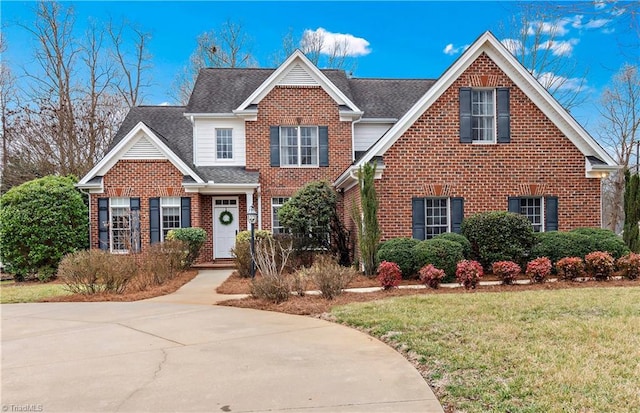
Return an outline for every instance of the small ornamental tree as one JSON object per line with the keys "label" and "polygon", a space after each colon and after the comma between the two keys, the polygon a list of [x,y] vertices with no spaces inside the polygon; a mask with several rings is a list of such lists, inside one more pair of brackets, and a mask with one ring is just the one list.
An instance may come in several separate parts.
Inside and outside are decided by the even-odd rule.
{"label": "small ornamental tree", "polygon": [[365,275],[370,276],[375,273],[377,248],[381,237],[381,232],[377,215],[379,205],[374,182],[376,170],[375,164],[368,163],[360,167],[358,173],[358,181],[360,192],[360,203],[361,209],[354,203],[352,210],[352,218],[356,225],[358,237],[358,246],[360,254],[360,258],[363,264]]}
{"label": "small ornamental tree", "polygon": [[466,289],[475,289],[479,283],[480,279],[483,275],[483,269],[480,263],[476,261],[470,260],[463,260],[457,264],[456,277],[457,281]]}
{"label": "small ornamental tree", "polygon": [[625,214],[623,238],[626,244],[632,252],[640,253],[640,231],[639,227],[640,215],[640,174],[638,173],[631,175],[629,170],[625,170],[625,177],[624,208]]}
{"label": "small ornamental tree", "polygon": [[435,267],[431,264],[428,264],[421,268],[419,272],[419,277],[421,282],[430,288],[437,289],[445,276],[445,272],[442,270]]}
{"label": "small ornamental tree", "polygon": [[520,266],[514,262],[508,261],[501,261],[495,262],[492,266],[492,271],[494,275],[501,279],[503,284],[507,285],[511,285],[516,279],[521,270]]}
{"label": "small ornamental tree", "polygon": [[0,198],[0,257],[10,273],[14,274],[17,280],[22,280],[35,275],[43,281],[47,280],[54,274],[63,255],[88,248],[88,209],[79,191],[74,187],[75,179],[71,177],[49,176],[34,180],[11,189]]}
{"label": "small ornamental tree", "polygon": [[307,184],[293,195],[278,211],[278,216],[280,223],[294,234],[308,236],[314,243],[313,247],[321,247],[330,249],[334,255],[339,258],[339,264],[347,266],[351,264],[348,234],[339,217],[337,210],[337,194],[328,181],[315,181]]}

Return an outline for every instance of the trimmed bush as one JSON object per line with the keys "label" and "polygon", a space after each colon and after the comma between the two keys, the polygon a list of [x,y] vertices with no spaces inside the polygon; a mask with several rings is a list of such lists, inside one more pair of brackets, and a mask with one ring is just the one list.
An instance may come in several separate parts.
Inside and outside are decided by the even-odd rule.
{"label": "trimmed bush", "polygon": [[200,251],[206,240],[206,232],[203,228],[192,227],[190,228],[181,228],[170,230],[167,235],[167,240],[171,241],[176,240],[184,242],[186,246],[186,256],[183,262],[183,269],[189,269],[199,256]]}
{"label": "trimmed bush", "polygon": [[386,261],[396,263],[400,269],[403,278],[407,279],[412,277],[416,272],[419,267],[414,252],[413,248],[421,242],[411,238],[394,238],[382,243],[379,248],[377,254],[377,258],[379,262]]}
{"label": "trimmed bush", "polygon": [[622,257],[630,252],[628,248],[621,237],[617,236],[613,231],[607,229],[597,228],[578,228],[569,232],[588,236],[590,240],[589,252],[600,251],[609,253],[616,259]]}
{"label": "trimmed bush", "polygon": [[250,289],[251,295],[255,298],[266,300],[277,304],[288,300],[291,292],[291,286],[288,278],[282,277],[256,277],[252,282]]}
{"label": "trimmed bush", "polygon": [[455,242],[462,246],[462,252],[465,260],[471,258],[471,243],[464,235],[456,233],[448,232],[447,233],[443,233],[436,236],[432,239],[443,239]]}
{"label": "trimmed bush", "polygon": [[413,249],[416,262],[418,267],[422,267],[428,264],[432,264],[436,267],[444,270],[447,277],[443,282],[450,282],[455,279],[456,267],[458,262],[464,259],[462,244],[456,242],[444,239],[433,238],[432,239],[419,242]]}
{"label": "trimmed bush", "polygon": [[378,273],[378,279],[382,288],[386,290],[397,287],[400,283],[402,279],[401,271],[398,265],[394,262],[382,261],[379,265],[377,273]]}
{"label": "trimmed bush", "polygon": [[640,254],[633,253],[629,253],[628,255],[621,257],[617,260],[617,266],[620,271],[622,276],[628,279],[633,280],[640,278]]}
{"label": "trimmed bush", "polygon": [[502,283],[505,285],[510,285],[514,282],[521,271],[521,267],[517,264],[513,262],[509,261],[500,261],[492,264],[492,271],[494,275],[501,279]]}
{"label": "trimmed bush", "polygon": [[591,251],[591,241],[588,235],[577,232],[568,232],[551,231],[551,232],[535,233],[536,243],[532,250],[532,257],[548,257],[554,264],[564,257],[583,257]]}
{"label": "trimmed bush", "polygon": [[464,260],[458,263],[456,273],[456,278],[458,282],[466,289],[475,289],[479,283],[480,279],[483,275],[483,270],[482,266],[479,262],[471,260]]}
{"label": "trimmed bush", "polygon": [[427,286],[434,289],[437,289],[442,281],[445,277],[445,272],[442,270],[435,267],[431,264],[428,264],[420,269],[419,273],[420,281]]}
{"label": "trimmed bush", "polygon": [[358,273],[353,268],[340,266],[332,257],[325,255],[321,255],[316,257],[312,266],[297,272],[303,278],[310,279],[320,291],[323,297],[330,300],[341,294],[344,289]]}
{"label": "trimmed bush", "polygon": [[607,252],[596,251],[589,254],[585,257],[586,269],[588,273],[598,281],[606,281],[613,275],[614,267],[614,258]]}
{"label": "trimmed bush", "polygon": [[[251,251],[250,247],[251,231],[241,231],[236,236],[235,244],[231,251],[239,276],[247,278],[251,276]],[[254,230],[254,236],[256,241],[264,239],[272,236],[271,232],[264,230]]]}
{"label": "trimmed bush", "polygon": [[493,211],[477,214],[463,220],[462,227],[462,234],[470,241],[472,250],[471,257],[479,261],[485,269],[489,269],[492,263],[500,261],[512,261],[523,265],[529,256],[535,241],[534,232],[528,219],[522,215],[503,211]]}
{"label": "trimmed bush", "polygon": [[[236,243],[243,242],[250,242],[251,236],[251,230],[246,230],[244,231],[240,231],[236,236]],[[272,233],[267,230],[254,230],[254,238],[257,240],[272,237]]]}
{"label": "trimmed bush", "polygon": [[562,279],[566,280],[573,281],[580,277],[584,277],[585,273],[585,267],[583,259],[579,257],[566,257],[557,261],[555,265],[558,276]]}
{"label": "trimmed bush", "polygon": [[58,268],[58,276],[62,281],[69,292],[90,295],[105,292],[110,293],[121,294],[136,274],[137,266],[133,256],[113,254],[100,250],[92,249],[69,254],[62,259]]}
{"label": "trimmed bush", "polygon": [[88,210],[80,192],[74,188],[75,179],[71,177],[47,176],[12,188],[0,198],[0,259],[6,267],[6,271],[14,275],[16,280],[20,281],[37,276],[44,281],[48,280],[55,272],[64,255],[88,248]]}
{"label": "trimmed bush", "polygon": [[551,260],[546,257],[540,257],[528,262],[525,273],[532,283],[544,283],[551,273],[552,265]]}

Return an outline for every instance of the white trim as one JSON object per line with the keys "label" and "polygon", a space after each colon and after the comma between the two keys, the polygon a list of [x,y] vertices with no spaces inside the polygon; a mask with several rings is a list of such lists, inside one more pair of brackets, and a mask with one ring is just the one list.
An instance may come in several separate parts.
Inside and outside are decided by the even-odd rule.
{"label": "white trim", "polygon": [[593,155],[603,160],[608,166],[615,167],[616,163],[613,159],[519,62],[498,40],[491,32],[487,31],[474,42],[463,54],[389,131],[355,165],[361,165],[369,161],[374,157],[383,155],[416,121],[457,79],[484,51],[493,61],[533,102],[585,156]]}
{"label": "white trim", "polygon": [[101,161],[97,164],[82,178],[78,184],[80,186],[86,185],[88,181],[97,176],[103,176],[117,163],[140,132],[144,134],[166,157],[183,175],[190,175],[197,183],[205,183],[202,179],[189,167],[165,144],[157,137],[153,131],[142,122],[140,122],[127,133],[127,134],[114,148],[109,151]]}
{"label": "white trim", "polygon": [[217,183],[211,182],[205,183],[189,183],[183,184],[186,193],[215,194],[225,194],[237,192],[244,193],[251,189],[252,190],[259,188],[260,184],[251,184]]}
{"label": "white trim", "polygon": [[296,50],[288,57],[286,61],[282,64],[242,103],[238,107],[234,112],[246,110],[249,105],[259,103],[280,81],[283,76],[287,74],[289,69],[295,65],[300,64],[307,69],[309,73],[322,88],[340,105],[345,105],[355,112],[361,112],[359,108],[350,100],[345,96],[343,92],[332,83],[300,50]]}

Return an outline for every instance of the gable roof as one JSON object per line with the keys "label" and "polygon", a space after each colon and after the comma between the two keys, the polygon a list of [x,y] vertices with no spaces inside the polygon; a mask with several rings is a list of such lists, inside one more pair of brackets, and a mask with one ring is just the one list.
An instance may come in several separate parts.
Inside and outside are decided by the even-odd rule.
{"label": "gable roof", "polygon": [[413,124],[482,53],[486,53],[542,111],[585,156],[594,156],[600,159],[611,169],[617,167],[616,163],[610,156],[522,65],[491,32],[487,31],[483,34],[464,52],[408,111],[358,161],[338,178],[335,182],[340,182],[348,179],[352,170],[370,161],[378,156],[382,156]]}
{"label": "gable roof", "polygon": [[400,119],[436,81],[431,79],[393,79],[371,78],[353,78],[348,80],[349,86],[354,100],[364,112],[363,118],[379,118]]}

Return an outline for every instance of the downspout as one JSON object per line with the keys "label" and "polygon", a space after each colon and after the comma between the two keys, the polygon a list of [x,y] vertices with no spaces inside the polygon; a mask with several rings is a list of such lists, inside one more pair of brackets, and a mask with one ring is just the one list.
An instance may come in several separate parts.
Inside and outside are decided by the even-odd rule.
{"label": "downspout", "polygon": [[355,161],[355,124],[361,122],[362,120],[362,115],[360,115],[359,119],[355,120],[352,120],[352,125],[351,123],[352,131],[352,162]]}

